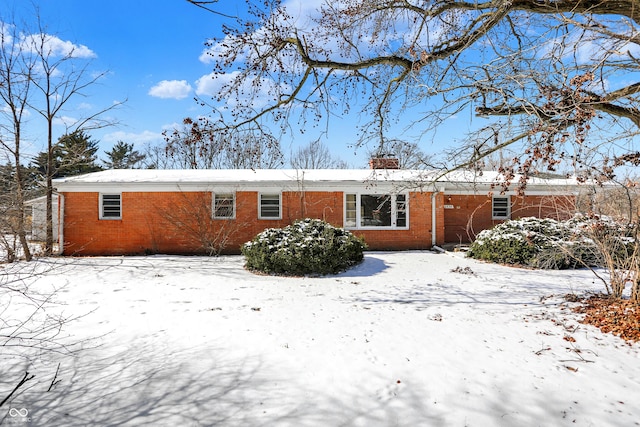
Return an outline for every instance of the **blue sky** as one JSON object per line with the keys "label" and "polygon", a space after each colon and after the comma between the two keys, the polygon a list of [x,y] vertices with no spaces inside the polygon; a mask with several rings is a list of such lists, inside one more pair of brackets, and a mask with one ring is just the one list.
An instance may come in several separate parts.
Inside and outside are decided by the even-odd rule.
{"label": "blue sky", "polygon": [[[209,66],[199,61],[207,37],[217,32],[220,25],[219,18],[181,0],[166,0],[152,3],[138,0],[115,0],[91,2],[90,8],[84,0],[38,0],[34,2],[40,10],[41,20],[50,34],[56,34],[60,39],[85,46],[96,55],[91,61],[91,68],[98,71],[108,71],[108,75],[88,91],[90,95],[87,99],[77,99],[98,108],[103,108],[115,101],[127,100],[125,104],[110,114],[120,122],[118,126],[90,132],[105,150],[118,141],[132,142],[139,146],[147,143],[162,142],[161,131],[189,115],[204,113],[193,100],[193,92],[183,92],[178,96],[170,91],[151,90],[163,81],[184,81],[192,86],[197,79],[211,71]],[[13,4],[20,4],[15,13],[32,13],[33,8],[23,0],[13,0]],[[41,134],[36,131],[35,138],[41,138]]]}
{"label": "blue sky", "polygon": [[[101,144],[100,158],[119,140],[134,144],[141,152],[147,144],[159,144],[163,142],[162,131],[171,128],[188,116],[192,117],[208,113],[207,109],[199,106],[193,99],[201,84],[212,70],[212,65],[201,60],[207,38],[221,35],[221,26],[225,18],[205,11],[182,0],[162,0],[156,1],[126,0],[93,1],[81,0],[33,0],[39,10],[40,19],[49,33],[89,50],[92,54],[91,69],[98,71],[108,71],[107,76],[88,90],[87,97],[76,99],[64,113],[72,116],[81,114],[73,109],[87,108],[100,109],[119,101],[127,100],[124,105],[109,113],[109,117],[119,121],[117,126],[91,131],[91,136]],[[350,145],[357,137],[354,117],[331,119],[329,132],[325,142],[336,155],[354,167],[365,167],[368,153],[366,148],[358,150],[356,155]],[[0,17],[33,15],[33,5],[27,0],[2,0]],[[35,152],[42,150],[46,136],[44,124],[35,120],[30,123],[28,136],[32,141]],[[303,135],[293,135],[290,140],[280,141],[286,156],[299,145],[306,145],[314,136],[308,132]],[[233,15],[240,13],[244,3],[233,0],[220,0],[215,9]],[[64,127],[58,125],[56,138],[64,133]],[[447,132],[443,130],[442,137],[446,138]],[[429,147],[423,147],[424,151],[429,152]]]}

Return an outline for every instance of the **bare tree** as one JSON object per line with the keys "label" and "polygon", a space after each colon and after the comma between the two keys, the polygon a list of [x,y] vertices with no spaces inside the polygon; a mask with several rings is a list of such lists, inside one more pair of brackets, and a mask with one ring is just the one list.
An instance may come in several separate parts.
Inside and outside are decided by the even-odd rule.
{"label": "bare tree", "polygon": [[[87,340],[71,341],[63,334],[64,326],[85,316],[90,313],[68,315],[61,309],[56,296],[61,288],[55,286],[45,287],[34,286],[35,280],[56,268],[64,268],[64,265],[45,264],[35,261],[31,263],[16,263],[3,270],[0,277],[0,370],[5,385],[13,384],[9,389],[4,389],[0,395],[0,407],[9,404],[28,388],[38,384],[44,387],[43,392],[51,391],[59,381],[55,372],[51,381],[39,381],[36,377],[42,374],[34,371],[34,360],[40,359],[45,353],[69,356],[87,347]],[[6,417],[6,415],[0,415],[0,425]]]}
{"label": "bare tree", "polygon": [[145,145],[143,153],[145,157],[143,164],[143,169],[175,169],[179,168],[175,159],[171,155],[167,153],[166,145],[161,143],[149,143]]}
{"label": "bare tree", "polygon": [[587,246],[592,247],[600,266],[604,268],[604,272],[592,268],[593,273],[604,283],[607,293],[616,298],[622,298],[625,291],[629,287],[629,298],[636,304],[640,303],[640,191],[637,177],[630,176],[615,183],[615,187],[604,190],[596,187],[585,197],[578,201],[585,205],[582,211],[589,212],[587,220],[583,222],[583,227],[582,231],[588,239],[588,245],[577,245],[578,250],[585,251]]}
{"label": "bare tree", "polygon": [[376,151],[370,153],[370,157],[390,157],[388,156],[398,159],[398,167],[402,169],[421,169],[430,168],[434,166],[432,157],[424,153],[416,142],[411,142],[398,139],[385,140],[381,147],[386,147],[387,152]]}
{"label": "bare tree", "polygon": [[[46,191],[46,231],[45,254],[51,254],[53,245],[52,202],[53,189],[52,180],[55,172],[54,161],[54,137],[53,124],[55,119],[62,113],[65,106],[73,99],[87,95],[85,91],[99,82],[108,72],[96,72],[89,68],[92,53],[84,47],[74,46],[60,50],[57,37],[49,33],[37,15],[37,31],[23,38],[23,43],[28,52],[36,61],[37,71],[33,77],[33,83],[40,95],[29,99],[29,106],[46,120],[47,132],[47,159],[45,171]],[[119,107],[123,102],[116,102],[105,108],[97,111],[87,116],[75,119],[73,123],[67,125],[67,134],[115,125],[113,121],[101,118],[107,112]]]}
{"label": "bare tree", "polygon": [[0,166],[0,262],[13,262],[22,259],[30,261],[33,255],[32,249],[27,242],[28,229],[31,224],[27,211],[28,208],[24,199],[36,195],[38,190],[37,175],[33,169],[22,166],[19,169],[19,177],[15,175],[18,169],[9,158],[6,164]]}
{"label": "bare tree", "polygon": [[317,139],[316,141],[311,141],[308,145],[298,148],[292,155],[290,161],[291,166],[296,169],[343,169],[348,168],[348,164],[344,161],[335,156],[330,152],[329,148]]}
{"label": "bare tree", "polygon": [[607,273],[608,281],[603,277],[599,271],[593,270],[597,277],[604,282],[607,292],[615,298],[622,298],[626,288],[630,287],[630,299],[635,303],[640,303],[640,223],[637,217],[630,222],[598,221],[592,223],[586,232],[595,246],[598,254],[602,257],[603,265]]}
{"label": "bare tree", "polygon": [[177,167],[185,169],[255,169],[259,168],[266,169],[282,167],[283,157],[278,140],[272,136],[254,128],[234,129],[230,128],[224,129],[218,127],[206,118],[195,120],[188,118],[183,121],[183,126],[170,132],[165,132],[166,146],[166,153],[174,160]]}
{"label": "bare tree", "polygon": [[182,240],[186,242],[185,252],[194,252],[195,247],[196,251],[209,256],[217,256],[224,252],[228,247],[229,242],[238,231],[246,228],[249,224],[236,220],[235,211],[243,207],[236,206],[235,193],[215,194],[210,192],[198,193],[180,192],[175,201],[166,206],[158,207],[158,213],[164,225],[164,234],[169,236],[171,241]]}
{"label": "bare tree", "polygon": [[[9,156],[9,162],[13,167],[13,184],[5,196],[3,202],[4,218],[9,218],[8,223],[13,234],[18,238],[24,257],[27,261],[31,260],[32,256],[27,239],[25,203],[25,184],[24,169],[22,168],[23,156],[22,152],[23,126],[27,112],[28,101],[31,94],[34,71],[36,64],[29,55],[24,54],[25,46],[21,43],[20,32],[15,25],[8,24],[0,20],[0,99],[5,106],[0,111],[0,146]],[[9,250],[11,245],[4,245]]]}
{"label": "bare tree", "polygon": [[[274,122],[286,127],[297,120],[303,128],[308,120],[323,120],[336,111],[356,110],[370,120],[362,129],[360,143],[377,139],[381,151],[388,152],[385,142],[391,125],[413,126],[420,135],[435,128],[451,116],[473,112],[478,116],[489,120],[449,153],[448,168],[475,166],[485,156],[511,146],[518,155],[507,160],[501,169],[509,182],[517,171],[525,176],[520,186],[525,187],[527,176],[541,170],[554,171],[566,165],[583,178],[592,175],[605,179],[613,176],[618,165],[640,165],[640,155],[632,137],[640,130],[638,63],[640,8],[639,0],[612,1],[565,0],[475,1],[335,0],[323,2],[304,20],[279,0],[256,2],[247,0],[249,19],[237,18],[237,25],[225,25],[223,38],[211,40],[209,53],[222,88],[213,101],[221,103],[231,100],[233,127]],[[272,103],[256,109],[256,101],[267,87]],[[213,9],[212,2],[190,2]],[[415,114],[408,124],[406,118],[411,111]]]}

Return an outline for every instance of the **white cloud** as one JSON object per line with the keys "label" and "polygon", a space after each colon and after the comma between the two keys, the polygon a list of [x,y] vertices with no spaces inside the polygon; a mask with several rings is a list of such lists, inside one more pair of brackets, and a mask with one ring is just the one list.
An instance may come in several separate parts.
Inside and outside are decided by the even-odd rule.
{"label": "white cloud", "polygon": [[[320,16],[320,7],[326,3],[326,0],[287,0],[281,5],[287,12],[287,23],[281,22],[282,27],[288,27],[293,24],[297,28],[298,32],[305,31],[309,31],[317,25],[313,20]],[[229,51],[228,44],[235,45],[237,41],[227,36],[221,41],[210,40],[210,46],[203,50],[199,58],[202,63],[207,64],[222,60],[224,52]],[[252,37],[257,40],[268,37],[264,28],[258,28]],[[247,53],[245,52],[240,52],[235,59],[235,63],[242,63]]]}
{"label": "white cloud", "polygon": [[63,126],[67,128],[71,127],[78,122],[78,119],[73,117],[67,116],[58,116],[54,118],[53,123],[55,125]]}
{"label": "white cloud", "polygon": [[135,145],[149,143],[157,142],[163,140],[163,135],[160,133],[147,130],[139,133],[135,133],[120,131],[118,131],[106,134],[100,139],[107,144],[114,144],[120,141],[128,143],[134,143]]}
{"label": "white cloud", "polygon": [[192,89],[191,85],[185,80],[163,80],[151,88],[148,93],[151,96],[166,99],[183,99],[188,96]]}
{"label": "white cloud", "polygon": [[6,23],[0,20],[0,41],[4,42],[7,46],[10,46],[13,40],[12,31],[13,31],[15,26],[11,24]]}
{"label": "white cloud", "polygon": [[[246,104],[250,103],[253,108],[260,108],[274,102],[280,97],[280,94],[291,92],[290,86],[283,83],[279,84],[272,80],[263,79],[259,84],[255,84],[258,77],[247,77],[242,80],[241,87],[237,87],[237,95],[225,96],[227,106],[234,107],[238,105]],[[216,98],[225,90],[225,86],[234,84],[235,80],[240,76],[240,72],[235,71],[230,73],[222,74],[211,73],[203,76],[196,81],[196,94],[200,96],[208,96]]]}
{"label": "white cloud", "polygon": [[[319,22],[321,6],[326,5],[327,0],[285,0],[282,5],[287,14],[275,14],[274,18],[280,21],[273,24],[279,27],[278,36],[282,37],[289,33],[298,37],[321,38],[317,35],[318,30],[322,36],[322,54],[329,59],[339,61],[356,61],[368,53],[372,56],[392,54],[407,45],[414,44],[417,39],[426,48],[441,41],[444,28],[436,22],[430,22],[428,31],[422,26],[415,26],[400,16],[383,29],[364,31],[352,35],[351,42],[358,48],[344,49],[342,38],[338,33],[332,33],[331,28],[322,28]],[[228,59],[233,56],[234,65],[241,69],[248,63],[259,60],[270,48],[274,33],[264,27],[259,27],[249,36],[253,42],[250,50],[242,42],[229,35],[220,41],[210,40],[209,45],[199,56],[199,60],[205,64],[215,63],[224,64],[229,68]],[[283,68],[288,72],[295,74],[301,64],[297,56],[285,53],[279,56],[279,60],[284,62],[284,67],[274,62],[271,72],[280,73]],[[368,33],[377,34],[373,36]]]}
{"label": "white cloud", "polygon": [[[12,110],[9,105],[5,103],[0,106],[0,114],[8,116],[7,117],[7,118],[11,117],[13,113]],[[25,108],[22,112],[22,118],[25,119],[31,118],[32,116],[31,110],[29,108]]]}
{"label": "white cloud", "polygon": [[538,53],[538,57],[545,60],[566,61],[574,61],[578,65],[584,65],[592,63],[599,63],[603,61],[612,61],[627,60],[629,54],[635,57],[640,53],[640,48],[635,44],[611,38],[605,37],[597,33],[588,34],[588,36],[575,33],[569,33],[569,34],[547,40],[545,43],[541,44]]}
{"label": "white cloud", "polygon": [[205,64],[212,63],[220,59],[225,50],[223,47],[223,43],[216,43],[212,40],[210,41],[211,45],[205,49],[199,57],[199,61]]}
{"label": "white cloud", "polygon": [[184,126],[184,124],[180,122],[174,122],[172,123],[163,125],[162,128],[163,131],[172,131],[176,129],[179,129]]}
{"label": "white cloud", "polygon": [[24,44],[25,48],[32,52],[38,51],[42,48],[45,53],[49,56],[56,57],[64,57],[66,56],[76,58],[96,58],[97,56],[88,46],[75,44],[70,41],[66,41],[62,40],[56,36],[45,34],[35,34],[22,37],[22,43]]}
{"label": "white cloud", "polygon": [[219,93],[223,85],[233,80],[238,74],[238,71],[226,74],[220,75],[216,75],[216,73],[211,73],[203,76],[196,81],[196,94],[200,96],[204,95],[207,96],[213,96]]}

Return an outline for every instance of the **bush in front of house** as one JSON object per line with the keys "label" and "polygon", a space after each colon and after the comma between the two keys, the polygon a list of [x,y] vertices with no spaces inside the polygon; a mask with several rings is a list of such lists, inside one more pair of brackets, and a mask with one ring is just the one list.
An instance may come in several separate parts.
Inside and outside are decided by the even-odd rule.
{"label": "bush in front of house", "polygon": [[584,231],[588,222],[582,216],[577,216],[567,221],[560,221],[530,217],[506,221],[480,233],[470,247],[468,257],[499,263],[520,265],[538,268],[551,269],[561,269],[581,267],[585,265],[594,266],[599,264],[599,257],[592,241]]}
{"label": "bush in front of house", "polygon": [[335,227],[324,221],[316,219],[303,219],[295,222],[284,228],[271,228],[260,233],[252,240],[244,244],[241,249],[246,261],[245,267],[252,271],[270,274],[293,275],[323,275],[337,273],[359,263],[363,260],[366,245],[362,239],[341,228]]}
{"label": "bush in front of house", "polygon": [[499,224],[490,229],[480,232],[467,253],[469,257],[498,263],[528,265],[532,259],[542,248],[548,244],[546,235],[551,227],[550,220],[538,221],[534,218],[525,218],[518,220],[509,220]]}

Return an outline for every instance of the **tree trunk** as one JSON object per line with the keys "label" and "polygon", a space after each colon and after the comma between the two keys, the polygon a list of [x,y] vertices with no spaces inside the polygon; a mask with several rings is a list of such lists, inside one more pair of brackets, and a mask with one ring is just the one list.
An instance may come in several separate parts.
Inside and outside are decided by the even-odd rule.
{"label": "tree trunk", "polygon": [[23,185],[21,167],[17,164],[15,177],[16,183],[16,196],[17,218],[16,231],[18,235],[20,243],[22,247],[25,260],[30,262],[32,259],[32,254],[28,243],[25,222],[26,215],[25,210]]}
{"label": "tree trunk", "polygon": [[46,169],[45,173],[46,177],[46,235],[44,252],[45,256],[50,256],[53,251],[53,214],[52,210],[53,192],[52,178],[53,176],[53,156],[52,133],[52,121],[49,119],[48,146],[48,151]]}
{"label": "tree trunk", "polygon": [[25,226],[25,216],[24,183],[22,169],[20,163],[20,142],[21,134],[20,129],[18,126],[15,137],[16,145],[14,155],[16,165],[15,166],[15,174],[16,196],[15,204],[17,211],[16,226],[16,232],[23,250],[23,254],[26,261],[31,261],[32,255],[28,243]]}

